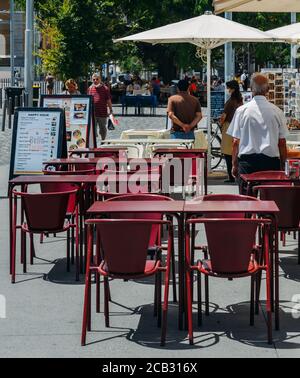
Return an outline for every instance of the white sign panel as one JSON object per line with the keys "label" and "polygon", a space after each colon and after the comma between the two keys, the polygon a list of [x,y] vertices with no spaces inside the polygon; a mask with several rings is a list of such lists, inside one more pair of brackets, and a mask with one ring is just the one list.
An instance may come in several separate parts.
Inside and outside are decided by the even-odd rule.
{"label": "white sign panel", "polygon": [[43,162],[48,160],[58,158],[62,135],[61,131],[62,117],[62,112],[58,109],[51,111],[33,110],[18,111],[17,121],[15,125],[13,153],[12,157],[13,165],[13,176],[23,175],[42,174],[43,166]]}

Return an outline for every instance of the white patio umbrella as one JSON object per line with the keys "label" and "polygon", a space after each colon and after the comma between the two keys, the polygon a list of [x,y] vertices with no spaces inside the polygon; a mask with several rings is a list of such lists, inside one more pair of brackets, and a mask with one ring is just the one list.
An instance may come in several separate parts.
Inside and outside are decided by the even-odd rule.
{"label": "white patio umbrella", "polygon": [[273,36],[260,30],[237,23],[212,14],[211,12],[206,12],[204,15],[150,30],[119,39],[114,42],[136,41],[154,44],[167,43],[191,43],[198,47],[197,52],[197,57],[201,58],[207,62],[207,108],[208,113],[207,118],[208,152],[208,162],[209,170],[211,170],[211,147],[210,143],[211,137],[211,50],[228,42],[271,42],[275,40]]}
{"label": "white patio umbrella", "polygon": [[300,42],[300,23],[293,23],[295,24],[288,25],[268,31],[268,33],[272,33],[275,37],[288,41],[287,42],[299,44]]}
{"label": "white patio umbrella", "polygon": [[277,0],[279,1],[271,0],[214,0],[213,4],[215,9],[216,14],[227,12],[300,12],[300,0]]}

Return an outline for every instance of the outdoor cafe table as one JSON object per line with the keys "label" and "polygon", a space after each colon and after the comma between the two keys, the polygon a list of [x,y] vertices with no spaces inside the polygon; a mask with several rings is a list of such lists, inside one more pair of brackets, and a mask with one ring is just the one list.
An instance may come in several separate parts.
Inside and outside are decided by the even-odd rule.
{"label": "outdoor cafe table", "polygon": [[[100,175],[34,175],[32,176],[20,176],[9,181],[9,187],[8,191],[9,199],[9,224],[10,246],[10,252],[12,245],[13,221],[13,189],[20,186],[23,193],[26,189],[26,186],[36,184],[48,183],[55,184],[67,184],[86,185],[87,192],[92,187],[96,185],[99,179]],[[83,253],[83,245],[82,241],[83,229],[83,216],[90,203],[89,201],[85,204],[81,195],[80,206],[81,207],[80,214],[80,233],[81,237],[80,244],[80,254],[82,259]],[[147,183],[150,189],[153,183],[159,183],[160,175],[155,173],[150,175],[146,174],[140,174],[138,176],[140,183]],[[121,174],[117,176],[118,183],[128,183],[128,174]],[[21,215],[20,219],[21,225],[24,221],[24,210],[21,205]],[[21,239],[24,243],[25,237],[23,232],[21,232]],[[26,264],[23,264],[23,270],[26,274]],[[26,248],[25,250],[25,263],[26,261]],[[11,263],[10,265],[10,272],[11,270]]]}
{"label": "outdoor cafe table", "polygon": [[184,274],[185,266],[184,243],[184,201],[123,201],[113,202],[107,201],[109,202],[95,202],[87,212],[88,215],[93,216],[97,216],[105,214],[109,214],[112,216],[116,213],[160,213],[166,215],[174,216],[177,220],[178,224],[178,248],[179,270],[179,316],[178,320],[179,324],[179,329],[183,329],[184,298]]}
{"label": "outdoor cafe table", "polygon": [[285,183],[289,182],[293,183],[300,182],[299,179],[294,179],[290,178],[286,175],[284,171],[273,172],[272,174],[268,173],[267,175],[264,171],[260,172],[256,172],[255,175],[251,174],[244,174],[240,175],[240,178],[242,182],[246,187],[247,192],[246,193],[251,196],[253,195],[253,191],[252,190],[254,186],[261,185],[266,185],[271,182]]}
{"label": "outdoor cafe table", "polygon": [[[278,226],[277,215],[279,213],[279,209],[274,201],[205,201],[199,200],[201,201],[190,201],[185,203],[184,210],[187,219],[193,216],[203,216],[204,214],[209,215],[209,213],[237,213],[254,214],[262,217],[264,216],[269,218],[272,220],[271,229],[271,246],[270,255],[272,267],[272,286],[271,284],[273,299],[272,303],[275,304],[275,326],[278,331],[279,327],[279,266],[278,243],[278,234],[277,230]],[[275,285],[275,294],[274,291],[274,283]]]}
{"label": "outdoor cafe table", "polygon": [[128,162],[130,164],[131,162],[136,165],[140,164],[147,163],[147,165],[154,164],[152,165],[157,165],[157,163],[162,164],[168,159],[150,158],[129,158],[131,159],[125,158],[105,157],[101,158],[100,156],[96,158],[73,158],[53,159],[48,161],[42,162],[46,169],[49,166],[58,166],[62,165],[71,166],[79,164],[88,165],[97,165],[99,161],[105,162],[105,161],[109,162],[113,161],[117,163],[124,163]]}
{"label": "outdoor cafe table", "polygon": [[70,157],[74,155],[80,155],[78,156],[86,155],[97,154],[99,158],[102,155],[112,154],[113,156],[118,157],[120,152],[122,152],[122,153],[127,151],[127,148],[125,147],[120,147],[118,148],[90,148],[73,150],[69,150],[69,153]]}

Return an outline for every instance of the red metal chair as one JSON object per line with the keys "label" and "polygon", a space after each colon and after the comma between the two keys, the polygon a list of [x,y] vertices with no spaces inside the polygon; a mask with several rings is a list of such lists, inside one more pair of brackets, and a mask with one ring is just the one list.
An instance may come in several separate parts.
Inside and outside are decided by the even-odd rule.
{"label": "red metal chair", "polygon": [[[174,201],[170,198],[165,196],[154,194],[129,194],[121,196],[113,197],[106,201]],[[148,252],[152,258],[153,258],[157,248],[163,249],[161,239],[161,227],[158,225],[153,225],[149,242]],[[121,213],[117,215],[119,216],[114,215],[114,218],[123,219],[141,219],[162,220],[162,213]],[[173,301],[177,303],[176,282],[176,272],[175,263],[174,246],[172,246],[173,250],[172,255],[172,271],[173,293]]]}
{"label": "red metal chair", "polygon": [[[171,171],[170,180],[170,186],[179,185],[186,186],[190,180],[194,187],[197,183],[199,176],[197,159],[204,159],[204,185],[205,195],[208,191],[207,166],[207,153],[202,150],[190,150],[178,148],[167,149],[162,149],[154,150],[154,157],[165,157],[172,156],[173,161],[179,161],[182,166],[182,182],[176,182],[176,176]],[[169,169],[168,164],[166,164],[166,169]]]}
{"label": "red metal chair", "polygon": [[[63,183],[41,183],[40,185],[41,189],[41,193],[55,193],[71,191],[78,191],[74,194],[70,195],[68,204],[66,217],[70,222],[72,224],[76,224],[79,228],[79,211],[76,210],[79,205],[81,194],[81,189],[80,185]],[[67,231],[67,243],[71,243],[71,263],[74,264],[75,258],[75,251],[74,247],[75,243],[75,235],[74,231],[75,227],[73,227]],[[70,272],[70,259],[67,255],[67,271]],[[43,243],[43,233],[40,237],[40,242]],[[31,254],[31,260],[33,259],[34,251]]]}
{"label": "red metal chair", "polygon": [[[157,276],[155,292],[157,296],[158,312],[158,326],[162,326],[161,340],[161,344],[164,345],[166,336],[168,304],[169,288],[170,264],[172,249],[173,230],[171,222],[156,220],[139,220],[127,219],[102,220],[95,219],[85,221],[88,226],[88,252],[83,315],[82,334],[81,343],[83,347],[86,343],[86,332],[91,330],[91,275],[94,273],[104,276],[104,300],[105,306],[104,310],[106,327],[110,327],[109,316],[109,294],[108,278],[125,280],[146,278],[153,275]],[[155,257],[155,260],[147,260],[148,247],[153,225],[168,225],[169,232],[168,249],[166,263],[164,266],[159,252]],[[100,240],[101,250],[98,244],[96,255],[101,253],[101,261],[99,265],[98,256],[96,260],[96,265],[92,264],[93,258],[93,229],[95,225]],[[165,274],[165,286],[163,310],[163,314],[161,314],[161,275],[163,271]]]}
{"label": "red metal chair", "polygon": [[[191,271],[197,271],[198,297],[198,324],[202,326],[202,304],[201,281],[201,274],[210,277],[231,279],[251,276],[250,325],[254,325],[254,302],[256,275],[262,271],[266,271],[266,291],[268,334],[268,343],[272,344],[272,320],[271,297],[271,268],[269,260],[269,238],[270,220],[237,218],[231,219],[192,219],[187,222],[186,227],[186,273],[188,318],[189,340],[193,345],[192,300],[192,288]],[[190,226],[194,224],[204,224],[205,228],[210,259],[199,260],[195,266],[191,261]],[[260,228],[263,230],[263,242],[264,264],[260,264],[260,248],[254,249],[257,233]],[[206,315],[209,315],[209,292],[206,280],[205,282],[205,293]]]}
{"label": "red metal chair", "polygon": [[[76,250],[76,280],[79,280],[79,273],[78,222],[72,224],[66,220],[68,205],[70,201],[70,197],[77,194],[77,190],[65,191],[67,192],[32,194],[13,191],[14,198],[13,217],[13,235],[11,255],[12,267],[12,283],[15,283],[16,267],[15,268],[16,258],[16,232],[17,228],[20,228],[24,234],[29,233],[31,238],[31,250],[33,250],[33,234],[55,234],[64,232],[68,232],[71,228],[75,228]],[[19,227],[17,225],[17,197],[21,198],[26,218],[26,222]],[[21,253],[23,257],[23,263],[26,267],[26,260],[24,243],[21,244]],[[67,257],[69,260],[70,252],[69,247],[70,245],[68,241],[67,246]],[[78,219],[78,207],[76,207],[76,219]]]}
{"label": "red metal chair", "polygon": [[[200,201],[198,200],[207,201],[257,201],[258,199],[253,197],[241,195],[231,194],[214,194],[212,195],[208,195],[199,198],[195,198],[194,201]],[[242,213],[210,213],[208,214],[204,214],[204,218],[220,218],[224,219],[229,218],[233,219],[234,218],[245,218],[246,214]],[[207,259],[207,254],[206,247],[200,246],[195,245],[196,233],[196,224],[192,224],[192,265],[194,262],[195,250],[204,250],[205,255]]]}
{"label": "red metal chair", "polygon": [[261,184],[261,178],[263,174],[264,180],[271,180],[269,181],[268,181],[268,185],[275,185],[290,186],[291,184],[289,181],[283,181],[285,180],[279,181],[285,177],[285,176],[284,172],[280,171],[260,171],[250,174],[252,180],[258,179],[255,185],[254,181],[253,183],[244,188],[244,183],[241,183],[241,191],[246,194],[249,195],[253,195],[253,187]]}
{"label": "red metal chair", "polygon": [[265,185],[261,186],[254,187],[254,192],[258,193],[261,200],[271,200],[275,201],[277,205],[280,210],[278,217],[278,230],[285,233],[287,232],[296,231],[298,232],[298,264],[300,264],[300,229],[299,225],[300,221],[300,187],[298,186]]}
{"label": "red metal chair", "polygon": [[[106,171],[99,175],[96,187],[96,193],[99,200],[105,200],[116,197],[122,195],[131,194],[148,194],[146,193],[158,194],[160,190],[160,172],[158,168],[154,170],[137,171]],[[140,178],[139,175],[145,176],[147,178],[147,182],[141,182],[138,186],[138,182],[134,182]],[[153,181],[153,174],[157,180]],[[134,193],[132,191],[137,191]]]}

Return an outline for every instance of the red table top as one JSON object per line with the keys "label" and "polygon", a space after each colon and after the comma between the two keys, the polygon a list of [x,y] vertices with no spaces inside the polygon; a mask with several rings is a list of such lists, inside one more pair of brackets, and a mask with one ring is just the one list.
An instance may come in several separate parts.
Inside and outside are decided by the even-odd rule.
{"label": "red table top", "polygon": [[264,213],[271,214],[278,213],[279,209],[274,201],[240,201],[190,201],[185,203],[184,210],[185,212],[190,214],[205,213],[229,212],[250,213]]}
{"label": "red table top", "polygon": [[114,147],[110,148],[90,148],[73,150],[69,150],[69,153],[74,154],[82,154],[103,153],[107,153],[111,152],[113,153],[121,151],[125,151],[128,149],[125,147],[112,148]]}
{"label": "red table top", "polygon": [[184,208],[184,201],[116,201],[118,202],[110,201],[105,202],[96,202],[92,205],[88,211],[89,214],[110,213],[159,213],[182,213]]}
{"label": "red table top", "polygon": [[111,161],[115,161],[116,163],[120,163],[125,162],[123,163],[142,164],[151,164],[155,165],[162,164],[166,161],[165,159],[153,158],[136,158],[132,159],[109,157],[98,157],[96,158],[73,158],[55,159],[44,162],[43,165],[61,165],[66,164],[64,165],[79,164],[95,164],[95,165],[101,160],[104,162],[106,158],[108,162]]}
{"label": "red table top", "polygon": [[[39,175],[35,176],[20,176],[14,179],[9,181],[10,184],[15,186],[24,184],[25,185],[44,183],[63,183],[86,184],[95,184],[98,182],[100,175]],[[151,175],[145,174],[140,174],[136,173],[133,180],[130,175],[124,174],[117,174],[117,182],[128,182],[133,183],[138,180],[145,183],[149,182],[150,183],[159,181],[160,175],[151,173]]]}
{"label": "red table top", "polygon": [[261,172],[253,174],[248,174],[242,175],[240,176],[243,181],[248,182],[260,182],[267,181],[265,182],[272,181],[288,181],[292,180],[290,178],[286,176],[284,171],[273,172],[270,174],[271,173]]}
{"label": "red table top", "polygon": [[38,175],[36,176],[20,176],[14,179],[9,181],[10,184],[15,185],[29,184],[50,183],[73,183],[77,184],[86,183],[96,183],[100,175]]}

